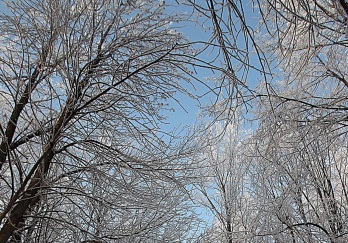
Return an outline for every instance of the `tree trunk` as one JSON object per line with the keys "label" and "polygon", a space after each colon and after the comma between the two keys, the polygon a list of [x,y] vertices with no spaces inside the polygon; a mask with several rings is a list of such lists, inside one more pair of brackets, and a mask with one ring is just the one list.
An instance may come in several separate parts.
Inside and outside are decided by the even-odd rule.
{"label": "tree trunk", "polygon": [[[21,228],[25,222],[24,216],[26,211],[31,207],[35,205],[39,201],[40,197],[39,191],[42,187],[44,180],[45,176],[48,172],[49,166],[54,156],[53,148],[55,144],[51,144],[49,147],[40,159],[41,159],[40,165],[30,183],[28,187],[23,194],[19,201],[18,199],[16,205],[10,213],[9,217],[0,231],[0,243],[7,243],[11,236],[14,236],[14,231]],[[16,237],[21,237],[17,235]]]}

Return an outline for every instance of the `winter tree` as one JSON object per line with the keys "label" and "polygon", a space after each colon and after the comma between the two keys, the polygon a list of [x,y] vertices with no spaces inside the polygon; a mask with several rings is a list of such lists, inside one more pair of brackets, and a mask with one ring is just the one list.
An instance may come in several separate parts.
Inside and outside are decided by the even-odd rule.
{"label": "winter tree", "polygon": [[258,127],[254,136],[253,162],[255,173],[253,184],[256,200],[259,204],[258,209],[260,216],[259,227],[253,234],[262,241],[289,242],[347,242],[347,230],[346,169],[347,106],[346,57],[347,50],[346,23],[348,6],[345,1],[280,1],[265,1],[260,4],[260,12],[262,16],[262,32],[266,34],[259,40],[273,67],[274,77],[259,85],[257,107],[255,114],[258,119]]}
{"label": "winter tree", "polygon": [[[0,242],[151,242],[171,242],[194,241],[193,232],[202,233],[198,241],[242,242],[347,242],[347,103],[347,70],[348,5],[347,1],[303,0],[217,1],[213,0],[170,2],[145,0],[27,1],[3,1],[7,8],[0,15],[0,140]],[[179,93],[198,101],[199,93],[190,93],[201,87],[203,126],[185,137],[163,128],[167,121],[166,115],[174,102],[185,108],[175,94]],[[205,229],[196,225],[194,203],[214,214],[213,224]],[[180,28],[191,24],[207,34],[192,42]],[[251,126],[252,134],[241,136],[246,118],[255,121]],[[201,201],[192,201],[189,191],[194,189]]]}
{"label": "winter tree", "polygon": [[279,242],[304,242],[345,242],[347,229],[346,220],[347,216],[346,183],[346,162],[347,155],[346,136],[341,136],[336,130],[334,125],[306,123],[300,120],[299,111],[300,107],[292,109],[284,108],[277,119],[272,116],[262,120],[262,124],[253,138],[255,150],[253,157],[254,176],[251,176],[255,199],[258,203],[257,210],[261,216],[258,225],[258,230],[254,232],[255,236],[264,240],[269,239]]}
{"label": "winter tree", "polygon": [[[248,221],[253,223],[245,227],[249,242],[346,242],[348,229],[346,223],[347,215],[346,184],[347,124],[347,57],[347,24],[348,4],[344,1],[325,1],[305,0],[297,1],[276,0],[255,2],[259,9],[259,37],[254,37],[256,53],[260,49],[267,59],[269,75],[264,71],[265,77],[251,93],[255,122],[254,126],[255,134],[243,142],[246,160],[244,166],[249,165],[251,169],[246,173],[249,180],[250,200],[249,211],[244,211]],[[231,10],[227,13],[233,13],[241,6],[238,1],[225,1],[220,9]],[[225,181],[237,182],[236,175],[241,176],[235,169]],[[221,21],[217,28],[228,26],[232,21]],[[225,156],[225,152],[215,148],[217,158]],[[222,167],[226,172],[235,162],[229,162]],[[234,198],[226,202],[231,205],[236,204],[238,200]],[[208,168],[215,159],[210,158],[207,163]],[[222,36],[225,37],[232,32],[225,31]],[[216,199],[220,197],[210,195],[209,199]],[[226,39],[223,44],[232,47]],[[246,238],[236,238],[235,241],[242,241]],[[215,181],[222,177],[216,174]],[[229,159],[234,160],[234,156],[230,155]],[[225,238],[222,242],[229,242]]]}
{"label": "winter tree", "polygon": [[[197,171],[201,176],[195,183],[198,193],[196,196],[198,201],[210,214],[214,216],[213,221],[206,231],[201,236],[203,242],[233,242],[247,240],[249,236],[248,231],[252,212],[250,207],[250,178],[249,165],[248,160],[244,157],[245,153],[244,149],[248,147],[242,142],[247,140],[247,132],[242,130],[242,127],[237,123],[231,124],[215,123],[206,137],[208,143],[204,148],[203,153],[197,159],[201,165],[201,169]],[[218,136],[224,132],[224,136]]]}
{"label": "winter tree", "polygon": [[163,1],[120,1],[116,0],[66,1],[8,1],[6,11],[1,14],[0,86],[1,116],[0,173],[1,177],[0,226],[0,242],[82,242],[141,242],[174,242],[187,236],[194,218],[187,202],[185,177],[190,171],[190,165],[181,160],[192,151],[189,142],[178,142],[174,134],[165,134],[161,129],[165,104],[177,92],[186,92],[182,86],[184,82],[189,82],[186,64],[191,62],[193,53],[185,38],[170,24],[183,18],[180,14],[167,14]]}

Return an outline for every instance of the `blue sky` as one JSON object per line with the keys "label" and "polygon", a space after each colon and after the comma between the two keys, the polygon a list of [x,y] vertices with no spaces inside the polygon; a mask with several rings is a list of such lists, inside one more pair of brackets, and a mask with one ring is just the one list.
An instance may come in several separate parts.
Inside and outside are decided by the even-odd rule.
{"label": "blue sky", "polygon": [[[181,104],[184,108],[184,109],[174,102],[170,102],[170,105],[175,109],[164,113],[168,116],[168,125],[162,127],[169,130],[178,127],[191,126],[197,122],[197,117],[199,113],[199,108],[197,103],[198,102],[183,94],[177,93],[175,96],[176,99],[180,100]],[[198,26],[196,26],[191,22],[187,22],[187,25],[182,27],[180,31],[192,41],[192,42],[204,40],[209,40],[211,34],[210,30],[205,32]],[[258,14],[256,9],[253,13],[251,4],[248,4],[245,12],[247,20],[247,24],[253,28],[257,28],[258,22],[257,16]],[[248,84],[253,88],[260,82],[258,81],[264,79],[257,71],[250,69],[247,79]],[[208,225],[212,223],[214,217],[211,212],[202,207],[197,209],[197,213],[205,220]],[[210,77],[219,75],[203,68],[197,71],[197,78],[203,80]],[[194,89],[188,86],[195,94],[203,94],[208,90],[202,85],[197,84]],[[207,95],[201,99],[200,104],[203,105],[210,104],[214,98],[213,95]],[[217,49],[212,53],[208,51],[202,54],[201,57],[210,60],[217,55]],[[258,60],[255,56],[251,56],[250,62],[256,66],[259,66]],[[244,41],[241,37],[236,43],[242,47],[245,45]],[[190,10],[185,7],[181,7],[177,8],[183,12]],[[220,57],[216,61],[217,64],[224,61]],[[245,124],[246,129],[252,128],[254,126]],[[210,26],[212,22],[206,22],[206,27]],[[237,61],[233,61],[232,65],[238,65]],[[251,118],[251,114],[247,114],[246,116]]]}
{"label": "blue sky", "polygon": [[[180,100],[181,106],[174,102],[170,102],[170,105],[173,109],[163,113],[168,116],[168,121],[170,124],[165,125],[163,129],[170,129],[179,126],[189,126],[195,123],[199,112],[198,102],[191,98],[179,93],[175,95],[176,100]],[[212,34],[208,27],[212,26],[212,21],[206,21],[204,25],[208,30],[204,31],[192,21],[193,22],[188,21],[187,23],[180,23],[180,31],[192,42],[200,41],[204,40],[205,41],[209,40]],[[247,24],[256,29],[258,23],[257,14],[257,8],[253,11],[251,3],[245,5],[246,7],[245,12]],[[248,84],[254,88],[262,77],[257,71],[250,69],[247,79]],[[196,77],[201,80],[219,75],[219,73],[214,73],[209,70],[201,68],[197,70]],[[194,80],[195,90],[192,86],[184,84],[194,94],[202,95],[208,91],[203,85],[195,81]],[[217,48],[211,52],[212,49],[209,50],[201,54],[200,57],[206,60],[212,60],[217,54]],[[214,101],[215,97],[212,95],[205,95],[200,101],[200,105],[204,106]],[[191,9],[181,4],[179,7],[175,7],[175,11],[180,12],[186,12],[190,13]],[[243,37],[237,40],[237,44],[242,49],[245,45]],[[255,66],[259,66],[258,60],[255,56],[251,56],[251,61]],[[222,57],[220,57],[214,62],[218,65],[223,65]],[[174,0],[166,2],[177,6]],[[240,64],[233,60],[231,64],[236,66]],[[201,1],[203,6],[207,6],[205,1]],[[191,16],[192,20],[196,16]],[[208,85],[212,85],[210,82]]]}

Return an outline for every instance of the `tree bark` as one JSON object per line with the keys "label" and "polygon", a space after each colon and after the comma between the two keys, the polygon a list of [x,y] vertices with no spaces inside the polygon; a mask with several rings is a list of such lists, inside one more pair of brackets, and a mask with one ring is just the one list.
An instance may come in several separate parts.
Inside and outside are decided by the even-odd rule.
{"label": "tree bark", "polygon": [[10,213],[9,217],[0,231],[0,243],[6,243],[10,238],[13,234],[16,229],[19,229],[25,220],[24,215],[27,210],[38,202],[40,198],[39,192],[42,187],[44,180],[45,175],[49,168],[50,163],[54,156],[53,147],[53,143],[46,151],[42,157],[42,161],[39,167],[36,171],[34,176],[31,181],[27,189],[24,193],[22,197],[18,200],[16,205]]}

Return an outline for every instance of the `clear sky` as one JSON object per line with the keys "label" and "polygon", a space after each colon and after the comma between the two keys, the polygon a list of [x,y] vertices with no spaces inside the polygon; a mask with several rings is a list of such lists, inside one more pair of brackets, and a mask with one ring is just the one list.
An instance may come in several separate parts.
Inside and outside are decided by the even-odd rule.
{"label": "clear sky", "polygon": [[[183,94],[178,93],[174,96],[176,100],[180,100],[181,106],[175,102],[170,102],[170,106],[174,109],[170,109],[164,114],[168,116],[168,121],[170,124],[164,126],[164,129],[168,129],[179,126],[189,126],[195,123],[199,113],[199,109],[197,101]],[[203,41],[208,41],[212,34],[210,27],[212,27],[212,22],[209,20],[204,22],[204,26],[208,29],[204,32],[201,27],[196,25],[193,21],[196,16],[194,15],[190,17],[192,21],[188,21],[184,24],[182,23],[178,24],[181,28],[177,31],[181,31],[191,42]],[[252,4],[245,0],[245,12],[247,24],[253,28],[257,28],[258,20],[257,18],[258,12],[255,8],[253,12]],[[208,79],[212,77],[217,77],[220,73],[214,73],[209,70],[202,68],[196,70],[195,76],[199,79],[202,80]],[[250,69],[247,79],[247,84],[254,88],[262,77],[257,71]],[[184,84],[194,95],[203,95],[208,91],[204,86],[193,80],[194,88],[192,86]],[[213,60],[218,54],[218,49],[213,50],[210,48],[199,56],[206,60]],[[213,95],[207,95],[200,99],[200,105],[204,106],[213,102],[215,98]],[[180,12],[185,12],[190,13],[192,9],[180,4],[179,7],[174,7],[175,11]],[[245,42],[242,34],[237,41],[238,47],[243,48],[245,47]],[[250,55],[252,65],[259,66],[258,60],[254,55]],[[215,60],[216,65],[223,65],[224,62],[221,56]],[[174,0],[166,1],[174,6],[178,6]],[[237,66],[241,64],[232,59],[232,65]],[[200,1],[202,6],[206,6],[206,1]],[[239,77],[243,74],[239,73]]]}

